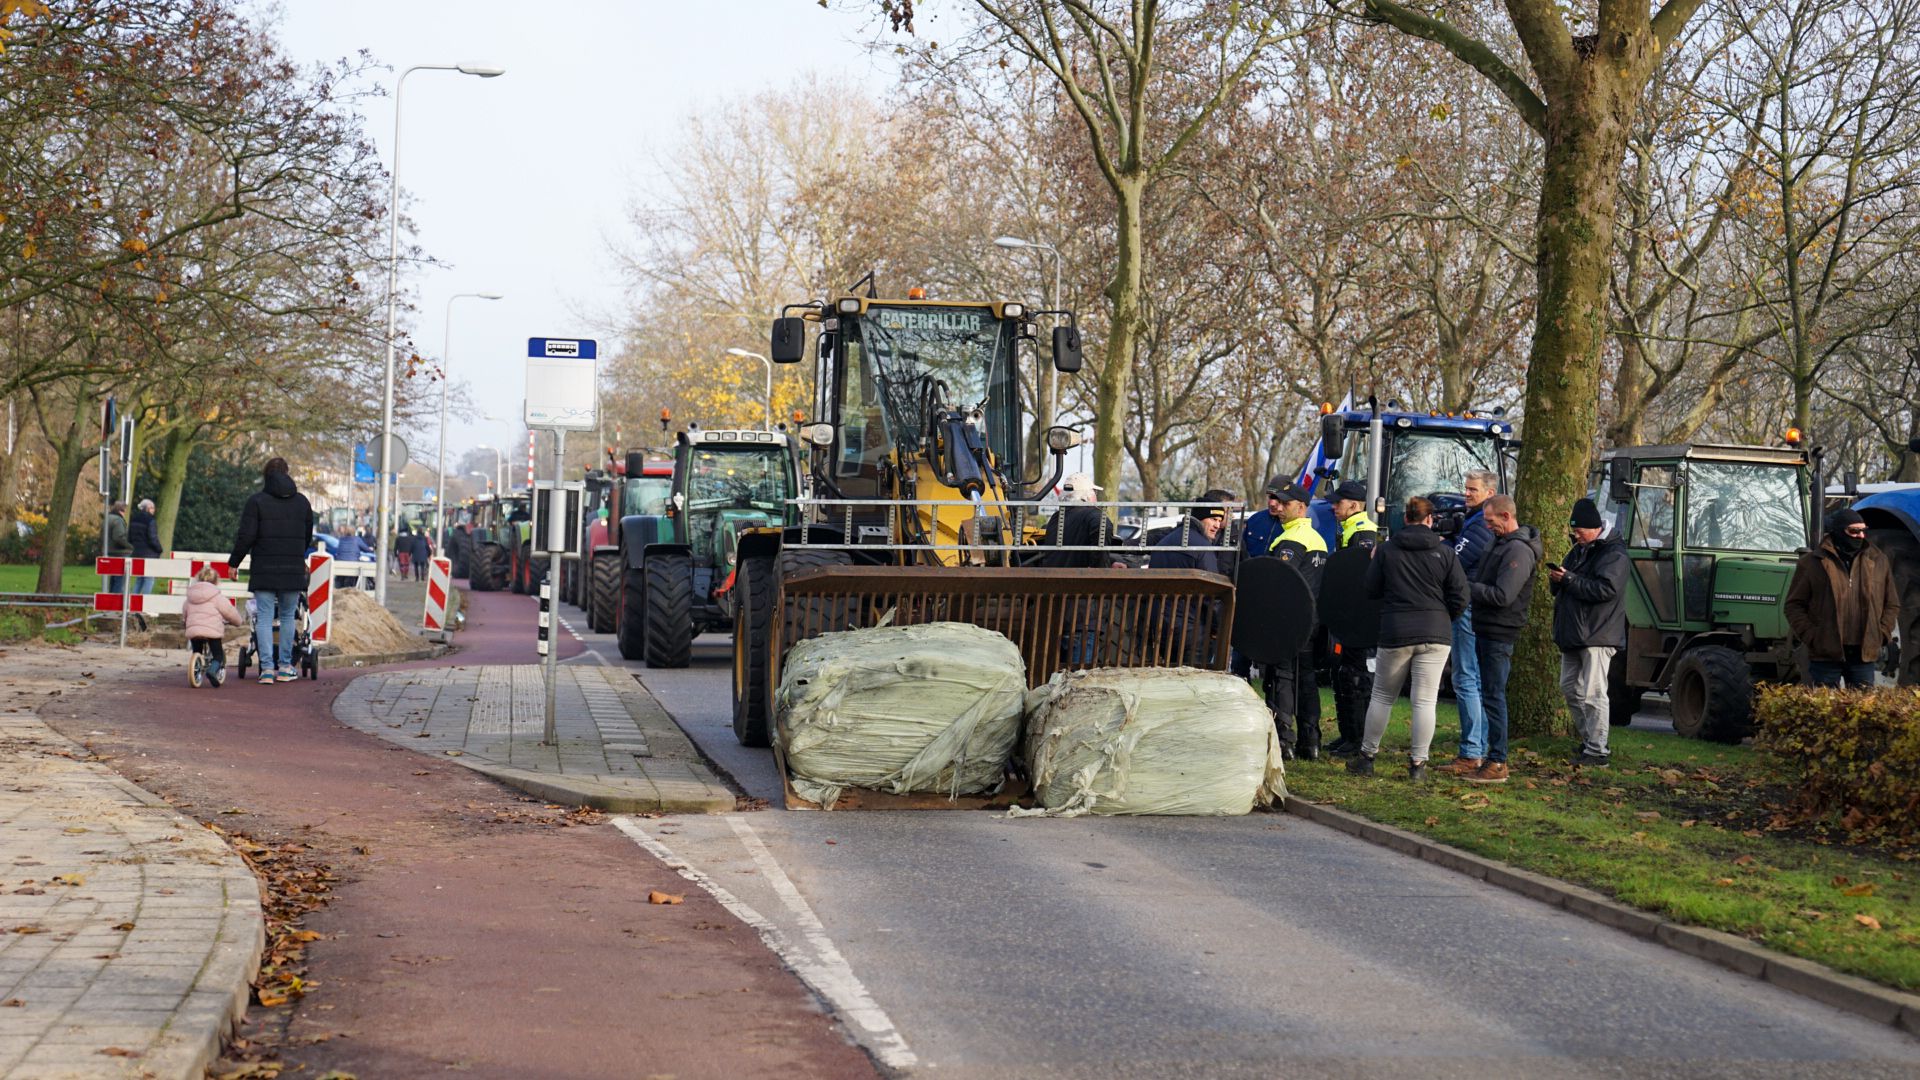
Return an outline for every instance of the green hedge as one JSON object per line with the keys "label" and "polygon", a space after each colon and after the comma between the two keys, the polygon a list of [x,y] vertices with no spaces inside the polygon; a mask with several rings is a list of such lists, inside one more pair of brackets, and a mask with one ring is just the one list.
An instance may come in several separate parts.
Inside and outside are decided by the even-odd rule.
{"label": "green hedge", "polygon": [[1755,744],[1798,774],[1804,809],[1821,813],[1839,813],[1842,826],[1857,834],[1920,838],[1920,691],[1905,688],[1862,691],[1771,685],[1759,691],[1756,707],[1759,734]]}

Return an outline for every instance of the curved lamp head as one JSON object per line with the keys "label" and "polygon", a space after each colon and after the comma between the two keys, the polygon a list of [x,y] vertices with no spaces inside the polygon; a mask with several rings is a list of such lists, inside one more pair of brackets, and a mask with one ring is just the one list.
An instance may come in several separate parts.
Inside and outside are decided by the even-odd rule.
{"label": "curved lamp head", "polygon": [[490,292],[480,292],[482,293],[473,294],[482,299],[489,300],[497,300],[503,298],[503,294]]}
{"label": "curved lamp head", "polygon": [[456,65],[456,70],[464,74],[474,75],[484,78],[492,78],[505,74],[505,68],[492,65],[469,62],[464,62]]}
{"label": "curved lamp head", "polygon": [[1018,249],[1033,246],[1030,241],[1012,236],[1000,236],[993,241],[995,246],[1005,249]]}

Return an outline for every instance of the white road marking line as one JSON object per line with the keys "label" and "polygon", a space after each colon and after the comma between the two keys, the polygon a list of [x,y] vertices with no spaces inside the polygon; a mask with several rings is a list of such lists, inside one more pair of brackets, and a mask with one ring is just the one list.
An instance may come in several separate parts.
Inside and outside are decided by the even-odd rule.
{"label": "white road marking line", "polygon": [[691,866],[645,830],[637,819],[621,814],[610,819],[617,828],[685,879],[697,885],[758,933],[762,940],[843,1017],[864,1033],[861,1040],[884,1065],[905,1070],[919,1063],[883,1009],[874,1000],[829,937],[822,924],[752,828],[738,815],[722,815],[742,842],[758,868],[801,926],[806,948],[797,947],[785,932],[700,870]]}

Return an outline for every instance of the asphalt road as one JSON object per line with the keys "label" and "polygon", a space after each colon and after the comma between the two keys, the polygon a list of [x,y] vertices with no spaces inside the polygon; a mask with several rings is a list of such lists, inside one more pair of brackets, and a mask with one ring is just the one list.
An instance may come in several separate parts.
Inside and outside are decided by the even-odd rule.
{"label": "asphalt road", "polygon": [[[729,727],[729,642],[702,637],[691,670],[653,671],[628,663],[716,764],[772,807],[768,812],[626,823],[628,833],[685,861],[691,873],[773,924],[772,939],[832,1003],[855,1038],[904,1075],[985,1077],[1738,1076],[1920,1076],[1920,1040],[1290,816],[1263,813],[1232,819],[1158,818],[1006,819],[990,812],[785,812],[770,751],[739,748]],[[587,647],[606,663],[623,664],[608,637],[586,634]]]}

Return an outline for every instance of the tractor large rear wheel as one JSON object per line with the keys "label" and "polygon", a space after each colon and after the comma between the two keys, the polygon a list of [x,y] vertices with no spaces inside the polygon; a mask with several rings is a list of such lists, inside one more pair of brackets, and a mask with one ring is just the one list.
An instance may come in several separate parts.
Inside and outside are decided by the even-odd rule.
{"label": "tractor large rear wheel", "polygon": [[1901,605],[1897,629],[1899,637],[1896,676],[1899,686],[1906,687],[1920,685],[1920,539],[1904,529],[1896,528],[1870,529],[1869,538],[1887,558],[1891,566]]}
{"label": "tractor large rear wheel", "polygon": [[645,661],[649,668],[683,668],[689,665],[693,633],[692,614],[692,570],[690,557],[678,554],[652,554],[646,558],[643,573],[645,581]]}
{"label": "tractor large rear wheel", "polygon": [[770,633],[777,581],[775,575],[777,563],[771,555],[741,559],[735,574],[733,697],[733,727],[738,741],[746,747],[765,747],[771,744]]}
{"label": "tractor large rear wheel", "polygon": [[469,586],[472,591],[481,592],[494,591],[499,588],[499,571],[498,558],[500,551],[498,547],[490,543],[481,543],[474,546],[469,556]]}
{"label": "tractor large rear wheel", "polygon": [[587,608],[590,629],[597,633],[611,633],[615,628],[621,578],[621,558],[617,552],[606,552],[591,556],[591,574],[587,586]]}
{"label": "tractor large rear wheel", "polygon": [[1750,732],[1752,724],[1753,686],[1751,671],[1743,656],[1731,648],[1715,645],[1703,645],[1689,649],[1676,664],[1670,690],[1673,724],[1676,732],[1684,737],[1727,743],[1737,742]]}
{"label": "tractor large rear wheel", "polygon": [[621,608],[617,628],[616,639],[621,656],[627,660],[642,660],[645,654],[645,629],[646,621],[645,578],[642,570],[629,567],[623,571],[622,584],[617,601]]}

